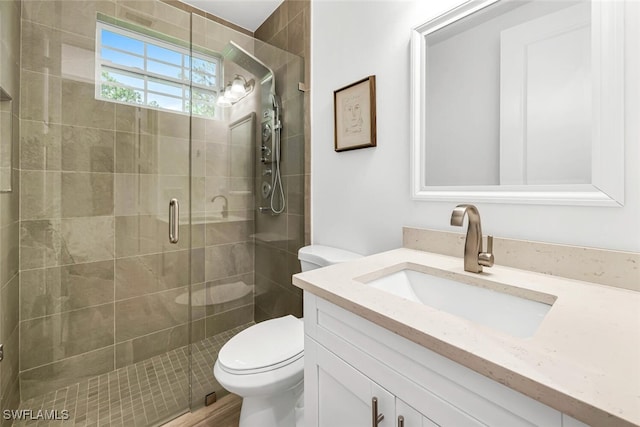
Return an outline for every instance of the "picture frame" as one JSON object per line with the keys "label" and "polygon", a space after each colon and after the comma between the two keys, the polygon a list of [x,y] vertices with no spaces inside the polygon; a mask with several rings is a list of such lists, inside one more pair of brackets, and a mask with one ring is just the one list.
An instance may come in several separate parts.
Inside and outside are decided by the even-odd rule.
{"label": "picture frame", "polygon": [[375,75],[372,75],[334,91],[334,137],[335,151],[338,152],[376,146],[376,98]]}

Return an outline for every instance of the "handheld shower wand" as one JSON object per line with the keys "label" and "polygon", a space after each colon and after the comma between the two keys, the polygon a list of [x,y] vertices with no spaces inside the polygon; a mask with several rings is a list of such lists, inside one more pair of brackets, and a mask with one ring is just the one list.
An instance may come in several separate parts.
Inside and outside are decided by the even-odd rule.
{"label": "handheld shower wand", "polygon": [[[280,112],[280,101],[274,89],[271,94],[271,98],[273,109],[273,128],[274,148],[275,170],[273,174],[272,185],[272,190],[270,198],[270,207],[273,214],[280,214],[285,210],[286,202],[282,181],[280,168],[281,148],[281,132],[282,128]],[[280,203],[278,207],[276,207],[276,192],[280,197]]]}

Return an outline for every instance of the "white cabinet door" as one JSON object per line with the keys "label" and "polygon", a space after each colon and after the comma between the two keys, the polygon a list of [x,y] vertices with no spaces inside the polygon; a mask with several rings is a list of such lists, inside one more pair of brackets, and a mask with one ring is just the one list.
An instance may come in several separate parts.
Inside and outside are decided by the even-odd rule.
{"label": "white cabinet door", "polygon": [[[307,408],[305,408],[305,421],[307,427],[367,427],[376,425],[379,427],[394,427],[395,397],[338,357],[320,345],[316,345],[315,358],[315,368],[312,373],[315,377],[313,383],[317,384],[314,390],[310,390],[305,383],[305,392],[317,395],[312,398],[312,405],[317,405],[317,410],[310,410],[307,418]],[[378,414],[384,416],[377,424],[373,423],[372,398],[377,398]]]}
{"label": "white cabinet door", "polygon": [[396,398],[396,423],[397,427],[440,427],[433,422],[428,418],[403,401]]}

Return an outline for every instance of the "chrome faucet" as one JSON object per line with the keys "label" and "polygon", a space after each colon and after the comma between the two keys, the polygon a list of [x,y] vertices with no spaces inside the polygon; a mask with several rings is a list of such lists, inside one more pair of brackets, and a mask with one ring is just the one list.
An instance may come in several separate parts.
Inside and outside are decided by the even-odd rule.
{"label": "chrome faucet", "polygon": [[227,198],[223,195],[215,195],[211,200],[212,205],[214,203],[216,199],[221,198],[222,198],[224,203],[223,204],[222,210],[221,212],[222,218],[227,218],[228,216],[228,203]]}
{"label": "chrome faucet", "polygon": [[494,263],[494,255],[492,254],[493,236],[487,236],[487,252],[483,252],[481,224],[480,216],[478,210],[474,205],[466,204],[462,204],[455,207],[452,213],[450,224],[453,226],[463,226],[464,215],[467,214],[469,219],[465,243],[464,258],[464,270],[469,272],[480,273],[483,266],[492,267]]}

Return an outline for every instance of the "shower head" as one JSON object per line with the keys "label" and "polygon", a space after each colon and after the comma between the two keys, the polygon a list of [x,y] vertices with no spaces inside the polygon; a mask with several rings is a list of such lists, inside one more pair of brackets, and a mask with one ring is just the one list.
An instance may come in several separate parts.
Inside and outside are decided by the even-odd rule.
{"label": "shower head", "polygon": [[232,41],[230,41],[225,47],[222,52],[222,55],[225,60],[229,60],[234,62],[257,77],[262,82],[266,81],[270,77],[272,81],[271,88],[271,93],[275,95],[275,79],[273,78],[274,74],[272,70],[261,61]]}

